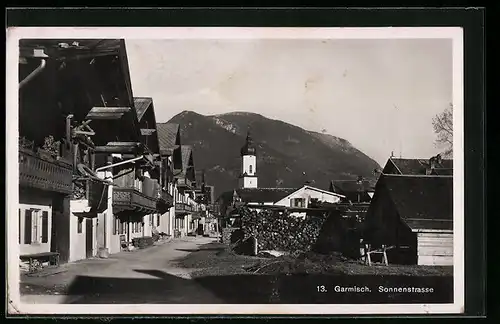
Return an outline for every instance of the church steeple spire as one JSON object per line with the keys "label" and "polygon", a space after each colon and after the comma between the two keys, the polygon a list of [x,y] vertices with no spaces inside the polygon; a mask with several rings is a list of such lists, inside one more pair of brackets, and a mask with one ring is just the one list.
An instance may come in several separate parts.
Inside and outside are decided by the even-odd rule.
{"label": "church steeple spire", "polygon": [[240,177],[240,188],[257,188],[256,162],[256,147],[250,132],[250,130],[248,130],[244,146],[242,147],[240,152],[242,157],[242,173]]}
{"label": "church steeple spire", "polygon": [[256,148],[252,138],[250,130],[248,130],[247,133],[245,144],[241,149],[241,151],[240,151],[242,156],[249,155],[256,155]]}

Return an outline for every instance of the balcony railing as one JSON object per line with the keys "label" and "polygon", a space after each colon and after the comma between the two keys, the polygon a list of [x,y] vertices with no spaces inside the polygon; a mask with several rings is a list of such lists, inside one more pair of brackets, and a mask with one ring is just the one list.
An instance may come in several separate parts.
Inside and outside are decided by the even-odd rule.
{"label": "balcony railing", "polygon": [[160,200],[164,201],[165,203],[171,207],[173,206],[173,196],[166,191],[165,190],[161,190],[160,193]]}
{"label": "balcony railing", "polygon": [[193,210],[192,206],[184,203],[176,203],[175,206],[175,210],[176,214],[181,215],[191,213]]}
{"label": "balcony railing", "polygon": [[72,190],[72,165],[68,162],[61,160],[55,160],[51,161],[47,158],[43,158],[35,153],[27,149],[19,148],[19,182],[20,186],[33,188],[66,194],[71,194]]}
{"label": "balcony railing", "polygon": [[157,198],[153,197],[147,195],[134,188],[127,188],[113,187],[113,212],[118,213],[124,211],[134,211],[141,214],[147,215],[156,211]]}
{"label": "balcony railing", "polygon": [[177,187],[180,189],[192,189],[193,183],[189,179],[185,178],[178,178],[177,181]]}

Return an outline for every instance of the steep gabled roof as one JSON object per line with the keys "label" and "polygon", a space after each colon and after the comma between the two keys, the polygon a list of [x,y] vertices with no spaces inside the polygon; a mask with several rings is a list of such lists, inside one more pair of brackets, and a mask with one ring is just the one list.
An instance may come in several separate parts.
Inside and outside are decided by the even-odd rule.
{"label": "steep gabled roof", "polygon": [[188,145],[182,145],[181,148],[182,157],[182,161],[183,171],[186,171],[190,165],[190,164],[192,161],[192,147]]}
{"label": "steep gabled roof", "polygon": [[449,176],[412,176],[390,175],[381,175],[383,184],[387,189],[392,200],[400,216],[407,225],[414,230],[427,229],[442,229],[453,230],[453,178]]}
{"label": "steep gabled roof", "polygon": [[[400,174],[405,175],[426,175],[426,170],[430,167],[429,160],[423,159],[412,159],[398,158],[390,157],[388,163],[392,162],[400,172]],[[453,159],[442,159],[440,164],[436,165],[436,168],[440,168],[453,169]]]}
{"label": "steep gabled roof", "polygon": [[160,150],[162,154],[171,155],[174,149],[178,147],[179,144],[178,140],[180,137],[180,129],[179,124],[171,123],[157,123],[157,127],[158,137],[160,145]]}
{"label": "steep gabled roof", "polygon": [[274,203],[286,197],[292,193],[300,189],[301,188],[241,188],[236,190],[236,192],[239,197],[245,203],[261,203],[270,202]]}
{"label": "steep gabled roof", "polygon": [[144,97],[134,97],[134,106],[136,110],[137,116],[139,121],[141,121],[146,111],[151,105],[153,101],[152,98]]}

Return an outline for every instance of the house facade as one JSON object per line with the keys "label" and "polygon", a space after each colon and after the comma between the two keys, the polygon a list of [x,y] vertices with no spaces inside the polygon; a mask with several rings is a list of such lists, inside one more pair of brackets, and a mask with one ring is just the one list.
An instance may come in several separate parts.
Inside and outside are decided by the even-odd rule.
{"label": "house facade", "polygon": [[365,218],[364,242],[375,247],[385,245],[392,248],[388,251],[389,263],[402,263],[424,265],[453,265],[453,178],[449,176],[411,175],[396,175],[382,174],[376,186],[376,191]]}
{"label": "house facade", "polygon": [[[136,238],[151,237],[155,232],[173,235],[174,197],[176,191],[172,172],[173,156],[161,153],[152,98],[133,97],[130,79],[125,45],[123,40],[26,40],[21,42],[20,75],[20,131],[19,150],[20,176],[19,242],[22,255],[49,252],[59,253],[61,263],[96,256],[102,256],[120,251]],[[48,127],[39,127],[41,122]]]}
{"label": "house facade", "polygon": [[[123,79],[109,80],[123,69],[122,60],[124,45],[122,40],[54,40],[38,39],[20,41],[20,103],[19,107],[20,131],[20,205],[24,211],[25,216],[20,223],[23,228],[20,237],[20,242],[34,241],[29,245],[39,246],[35,249],[29,247],[30,252],[58,252],[61,263],[96,254],[95,230],[97,222],[97,214],[105,209],[108,190],[106,182],[87,172],[92,169],[95,162],[95,143],[103,133],[89,126],[89,120],[85,117],[94,106],[119,106],[127,91]],[[23,189],[30,186],[29,182],[35,182],[35,187],[43,188],[50,194]],[[50,183],[55,183],[58,194],[64,189],[64,195],[53,195]],[[112,92],[107,86],[111,82],[118,82]],[[30,223],[32,228],[30,236],[26,225]],[[48,177],[50,180],[46,184],[41,180]],[[64,177],[59,173],[64,165]],[[49,208],[37,208],[44,205]],[[42,172],[36,170],[42,167]]]}

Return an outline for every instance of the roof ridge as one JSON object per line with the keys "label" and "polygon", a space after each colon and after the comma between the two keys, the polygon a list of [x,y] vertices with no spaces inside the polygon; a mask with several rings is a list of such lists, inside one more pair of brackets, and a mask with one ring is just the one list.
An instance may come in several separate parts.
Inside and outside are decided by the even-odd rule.
{"label": "roof ridge", "polygon": [[[394,160],[418,160],[416,161],[423,160],[427,161],[431,158],[405,158],[393,157],[389,157],[389,159]],[[448,159],[450,158],[442,158],[441,161],[452,161],[453,159],[454,158]]]}
{"label": "roof ridge", "polygon": [[383,176],[386,177],[413,177],[432,178],[453,178],[453,176],[451,175],[436,175],[428,174],[430,175],[418,174],[385,174],[384,172]]}

